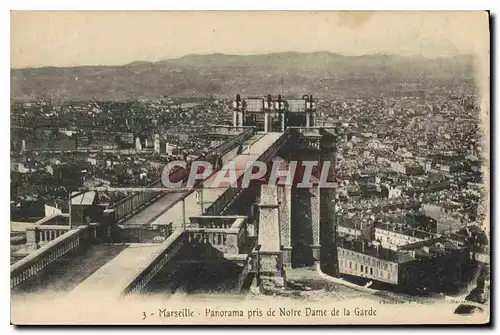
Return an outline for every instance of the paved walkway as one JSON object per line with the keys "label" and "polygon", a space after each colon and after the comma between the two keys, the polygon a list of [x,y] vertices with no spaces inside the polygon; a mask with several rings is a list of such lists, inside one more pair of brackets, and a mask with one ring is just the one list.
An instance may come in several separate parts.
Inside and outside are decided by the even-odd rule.
{"label": "paved walkway", "polygon": [[162,248],[162,244],[130,244],[110,261],[105,264],[70,292],[70,296],[87,296],[85,295],[99,296],[104,294],[107,296],[119,296],[124,289],[135,279],[139,270],[148,266],[148,260]]}
{"label": "paved walkway", "polygon": [[[246,141],[243,145],[243,153],[234,157],[226,164],[230,162],[234,163],[236,167],[242,166],[249,161],[254,161],[282,135],[281,133],[269,133],[265,134],[257,134]],[[177,204],[150,223],[156,225],[167,224],[172,221],[174,227],[181,227],[183,224],[183,206],[181,200]],[[207,208],[220,197],[223,192],[229,187],[229,184],[223,184],[218,188],[211,186],[217,174],[214,174],[203,183],[206,187],[203,191],[203,211]],[[189,217],[198,216],[202,214],[202,210],[201,206],[197,201],[196,193],[194,192],[185,198],[185,217],[188,224],[189,222]],[[243,174],[244,170],[236,170],[237,178]],[[144,211],[148,211],[147,207]]]}
{"label": "paved walkway", "polygon": [[66,292],[71,290],[77,286],[104,265],[109,262],[124,250],[128,246],[116,245],[92,245],[87,249],[77,255],[68,256],[57,260],[47,269],[35,277],[33,281],[30,281],[13,290],[13,294],[20,293],[28,293],[48,291]]}

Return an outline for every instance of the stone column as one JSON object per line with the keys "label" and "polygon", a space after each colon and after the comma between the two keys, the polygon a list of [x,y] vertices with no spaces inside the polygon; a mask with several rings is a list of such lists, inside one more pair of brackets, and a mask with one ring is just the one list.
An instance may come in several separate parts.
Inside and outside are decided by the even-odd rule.
{"label": "stone column", "polygon": [[239,111],[235,110],[233,112],[233,126],[237,127],[238,125],[239,127],[238,120],[238,112]]}
{"label": "stone column", "polygon": [[258,244],[261,245],[261,250],[276,252],[280,250],[281,246],[280,229],[280,218],[278,198],[278,189],[276,185],[261,185],[261,196],[259,206],[259,229]]}
{"label": "stone column", "polygon": [[[115,213],[117,209],[106,209],[103,213],[103,219],[102,223],[101,236],[97,235],[97,239],[101,238],[107,241],[111,241],[117,239],[118,239],[119,233],[118,235],[118,230]],[[114,235],[116,235],[116,238],[114,238]]]}
{"label": "stone column", "polygon": [[186,226],[186,213],[185,200],[184,198],[180,201],[182,201],[182,226],[184,230]]}
{"label": "stone column", "polygon": [[268,132],[269,130],[269,113],[266,111],[265,110],[264,117],[264,132]]}
{"label": "stone column", "polygon": [[292,264],[292,255],[291,232],[291,186],[287,185],[278,185],[278,194],[280,206],[279,208],[280,222],[280,234],[281,242],[283,253],[283,260],[285,268],[291,268]]}
{"label": "stone column", "polygon": [[306,112],[306,127],[310,127],[310,116],[309,112]]}
{"label": "stone column", "polygon": [[320,250],[321,246],[320,235],[320,205],[321,201],[320,190],[318,185],[313,185],[311,191],[311,220],[312,236],[312,240],[313,244],[311,246],[313,256],[315,263],[320,262]]}
{"label": "stone column", "polygon": [[[334,276],[338,276],[338,261],[336,243],[336,228],[335,199],[335,194],[336,190],[333,188],[322,187],[320,190],[321,196],[321,243],[323,252],[322,255],[321,267],[324,272]],[[335,167],[336,145],[336,135],[328,131],[324,130],[321,133],[322,137],[320,141],[320,151],[321,161],[330,161],[330,168],[328,172],[327,182],[331,183],[335,182]]]}
{"label": "stone column", "polygon": [[280,230],[280,218],[278,198],[278,189],[276,185],[261,185],[261,198],[259,206],[260,210],[259,217],[259,229],[258,244],[260,247],[259,253],[260,265],[259,274],[260,282],[263,287],[284,286],[285,282],[285,275],[282,262]]}
{"label": "stone column", "polygon": [[236,126],[243,126],[243,113],[242,111],[238,111],[238,125]]}
{"label": "stone column", "polygon": [[281,114],[281,132],[284,132],[285,130],[285,114],[283,111]]}
{"label": "stone column", "polygon": [[37,228],[28,228],[26,231],[26,244],[31,245],[35,245],[36,243],[36,234],[38,233]]}
{"label": "stone column", "polygon": [[204,205],[203,192],[203,188],[200,188],[199,193],[199,199],[200,211],[200,215],[203,215],[204,211]]}
{"label": "stone column", "polygon": [[239,252],[238,243],[238,239],[237,232],[233,233],[227,233],[226,236],[226,242],[227,252],[231,254],[238,254]]}

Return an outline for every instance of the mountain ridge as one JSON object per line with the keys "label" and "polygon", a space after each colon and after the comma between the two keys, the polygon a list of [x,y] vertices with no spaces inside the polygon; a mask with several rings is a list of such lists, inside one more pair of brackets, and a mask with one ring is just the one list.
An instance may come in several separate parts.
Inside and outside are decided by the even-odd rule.
{"label": "mountain ridge", "polygon": [[48,67],[11,69],[11,99],[29,99],[40,98],[61,100],[83,100],[87,99],[108,100],[127,100],[141,98],[154,98],[171,95],[182,96],[231,96],[236,93],[260,94],[281,89],[281,76],[289,93],[318,92],[322,95],[338,94],[345,90],[356,92],[362,92],[379,85],[385,86],[415,81],[445,81],[468,80],[473,76],[472,55],[461,55],[443,58],[427,58],[420,56],[405,56],[382,54],[351,56],[328,52],[301,53],[302,52],[290,52],[249,55],[230,55],[218,53],[202,55],[196,54],[154,62],[136,61],[124,65],[104,66]]}

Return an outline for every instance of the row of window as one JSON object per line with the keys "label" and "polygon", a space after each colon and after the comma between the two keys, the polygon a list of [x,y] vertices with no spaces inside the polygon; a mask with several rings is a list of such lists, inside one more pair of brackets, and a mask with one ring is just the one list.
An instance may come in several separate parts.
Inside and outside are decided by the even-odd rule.
{"label": "row of window", "polygon": [[349,270],[358,272],[361,276],[362,274],[371,276],[372,277],[377,278],[383,281],[391,281],[397,279],[397,275],[387,271],[381,269],[375,268],[354,262],[342,259],[339,263],[340,263],[340,271],[345,273]]}
{"label": "row of window", "polygon": [[390,263],[382,261],[379,259],[365,255],[359,254],[359,253],[344,249],[340,249],[338,257],[347,258],[352,259],[360,263],[362,263],[387,270],[392,271],[396,271],[397,267],[395,264]]}

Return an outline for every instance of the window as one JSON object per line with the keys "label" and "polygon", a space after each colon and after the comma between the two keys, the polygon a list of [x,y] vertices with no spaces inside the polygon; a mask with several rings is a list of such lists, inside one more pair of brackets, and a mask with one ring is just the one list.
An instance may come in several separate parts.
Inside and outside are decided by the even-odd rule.
{"label": "window", "polygon": [[349,269],[352,269],[352,263],[353,262],[349,261]]}
{"label": "window", "polygon": [[361,272],[365,271],[364,270],[364,269],[363,265],[360,266]]}
{"label": "window", "polygon": [[370,267],[370,275],[374,276],[373,275],[373,269],[374,268]]}

